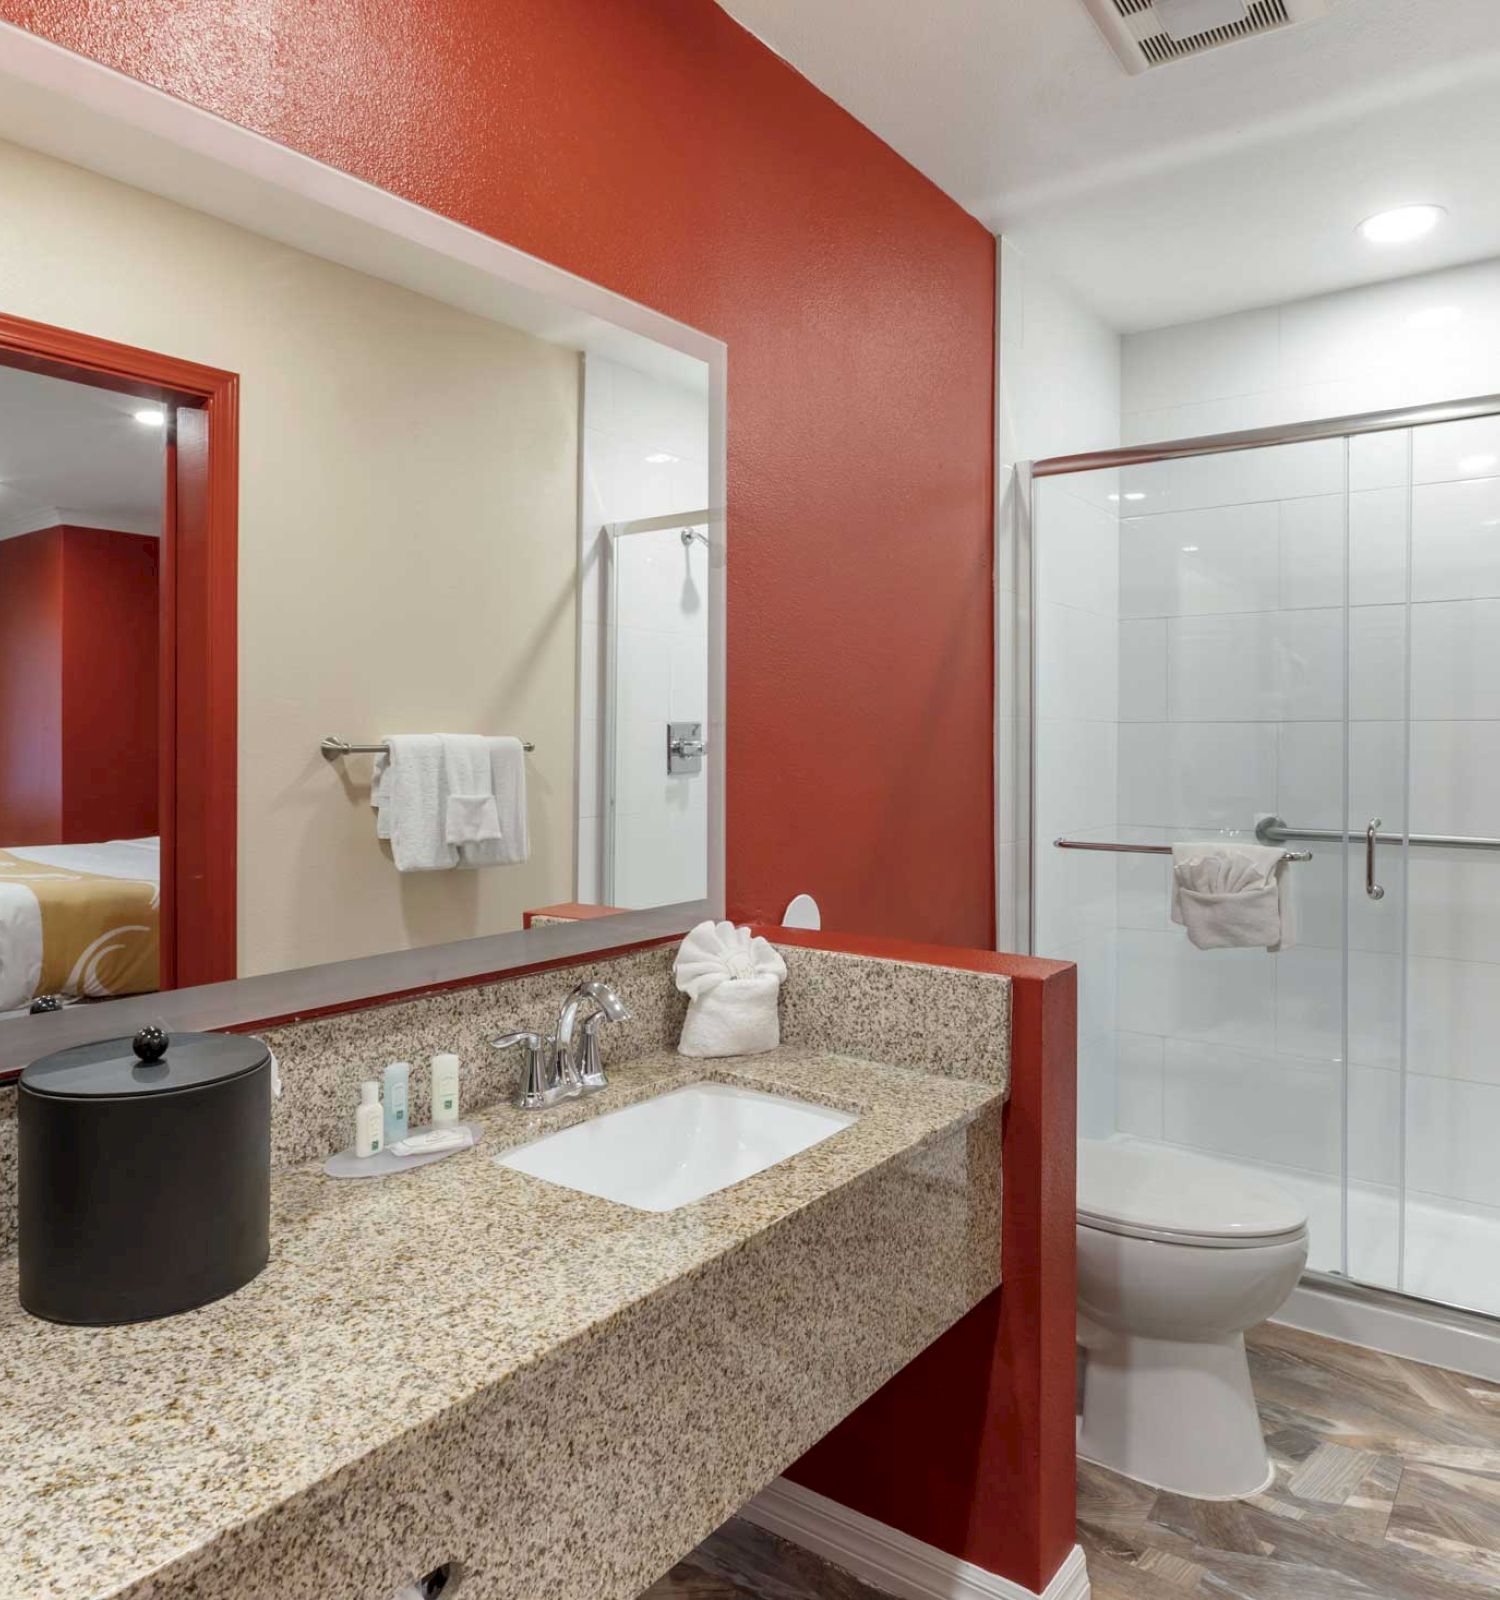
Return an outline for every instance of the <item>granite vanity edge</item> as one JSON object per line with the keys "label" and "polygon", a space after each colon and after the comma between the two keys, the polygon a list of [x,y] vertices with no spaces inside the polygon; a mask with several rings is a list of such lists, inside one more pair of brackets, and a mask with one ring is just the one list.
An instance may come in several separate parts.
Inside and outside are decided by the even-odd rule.
{"label": "granite vanity edge", "polygon": [[[196,1585],[244,1548],[253,1554],[263,1537],[280,1542],[294,1525],[314,1539],[340,1543],[347,1538],[342,1527],[327,1529],[326,1509],[350,1495],[367,1494],[371,1479],[407,1483],[409,1460],[443,1456],[491,1411],[535,1406],[534,1387],[552,1384],[550,1373],[577,1373],[593,1352],[616,1347],[644,1317],[647,1321],[685,1294],[716,1295],[723,1276],[754,1270],[752,1251],[782,1247],[818,1228],[817,1211],[865,1213],[867,1188],[888,1197],[903,1165],[928,1148],[986,1136],[998,1152],[1001,1103],[992,1090],[982,1099],[829,1189],[808,1197],[768,1223],[724,1244],[674,1276],[628,1297],[606,1314],[518,1362],[503,1375],[476,1385],[438,1410],[394,1425],[386,1438],[354,1454],[150,1571],[108,1591],[108,1600],[166,1600],[166,1596],[200,1592]],[[1001,1283],[998,1231],[1000,1203],[995,1197],[993,1253],[982,1270],[972,1261],[960,1304],[947,1305],[924,1337],[922,1348]],[[656,1563],[663,1571],[744,1498],[717,1488],[700,1498],[714,1510],[677,1504],[673,1516],[697,1518],[697,1529],[669,1559]],[[919,1351],[905,1348],[899,1358],[889,1356],[874,1382],[851,1403],[858,1404]],[[465,1587],[477,1577],[476,1600],[495,1594],[464,1557]],[[627,1591],[633,1596],[657,1574],[649,1561]],[[813,1440],[803,1438],[771,1471],[787,1466]],[[254,1587],[244,1589],[244,1600],[263,1600],[258,1560]],[[90,1590],[85,1600],[107,1600]],[[371,1587],[368,1600],[386,1591]],[[564,1600],[581,1600],[570,1588]],[[308,1544],[296,1541],[305,1557]]]}
{"label": "granite vanity edge", "polygon": [[[267,1500],[209,1533],[188,1549],[201,1549],[267,1512],[314,1492],[332,1475],[389,1447],[411,1429],[494,1392],[523,1371],[545,1365],[591,1339],[600,1338],[632,1310],[677,1287],[689,1292],[700,1277],[791,1227],[808,1226],[805,1216],[839,1195],[854,1195],[947,1138],[959,1138],[987,1116],[997,1131],[1004,1097],[995,1085],[947,1080],[921,1070],[787,1043],[779,1053],[704,1062],[662,1050],[631,1062],[647,1076],[625,1104],[659,1093],[667,1083],[737,1082],[814,1101],[858,1107],[884,1119],[869,1129],[877,1145],[859,1155],[856,1169],[839,1174],[834,1141],[827,1141],[822,1161],[835,1154],[835,1172],[817,1166],[817,1145],[800,1155],[815,1162],[796,1173],[797,1156],[704,1200],[710,1214],[699,1214],[705,1238],[691,1238],[692,1259],[685,1259],[682,1235],[663,1234],[662,1248],[682,1259],[664,1258],[660,1272],[652,1277],[648,1259],[641,1286],[630,1286],[614,1301],[535,1349],[518,1349],[515,1361],[472,1382],[425,1418],[412,1418],[344,1454],[310,1462],[303,1478],[293,1468]],[[615,1107],[587,1100],[538,1117],[499,1106],[500,1124],[482,1148],[460,1158],[487,1163],[496,1152]],[[843,1067],[853,1074],[869,1068],[884,1076],[883,1090],[859,1095],[848,1084],[819,1086],[820,1068]],[[903,1098],[928,1081],[941,1097],[926,1125],[912,1130]],[[281,1172],[289,1219],[299,1211],[298,1186],[318,1179],[317,1159]],[[164,1570],[160,1561],[119,1593],[148,1595],[150,1574]],[[572,1194],[567,1203],[577,1212],[590,1205],[613,1209],[610,1202]],[[713,1211],[715,1204],[748,1206],[744,1218]],[[356,1188],[397,1198],[397,1191],[381,1184]],[[766,1193],[744,1192],[758,1181]],[[629,1079],[623,1071],[616,1084],[625,1089]],[[448,1162],[428,1171],[437,1175]]]}

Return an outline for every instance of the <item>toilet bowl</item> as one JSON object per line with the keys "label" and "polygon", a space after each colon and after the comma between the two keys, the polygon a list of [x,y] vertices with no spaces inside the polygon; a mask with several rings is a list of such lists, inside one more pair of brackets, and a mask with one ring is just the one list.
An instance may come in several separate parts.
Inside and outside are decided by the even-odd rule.
{"label": "toilet bowl", "polygon": [[1263,1490],[1273,1477],[1251,1388],[1243,1333],[1278,1310],[1296,1284],[1307,1259],[1307,1214],[1295,1199],[1274,1184],[1205,1158],[1166,1148],[1080,1139],[1078,1167],[1078,1343],[1083,1349],[1079,1455],[1148,1485],[1203,1499],[1234,1499]]}

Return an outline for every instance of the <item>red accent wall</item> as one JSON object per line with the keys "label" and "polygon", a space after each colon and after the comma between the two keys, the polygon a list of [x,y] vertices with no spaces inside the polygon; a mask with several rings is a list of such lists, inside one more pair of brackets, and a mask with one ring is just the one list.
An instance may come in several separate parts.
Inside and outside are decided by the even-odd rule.
{"label": "red accent wall", "polygon": [[737,916],[775,920],[794,891],[817,894],[828,925],[964,946],[993,943],[991,734],[994,243],[985,229],[708,0],[352,0],[332,6],[309,0],[137,0],[129,6],[80,6],[76,0],[0,0],[0,16],[718,335],[729,343],[729,575],[728,900]]}
{"label": "red accent wall", "polygon": [[60,526],[0,542],[0,846],[138,837],[158,832],[158,539],[128,533]]}
{"label": "red accent wall", "polygon": [[158,644],[160,629],[158,586],[160,539],[104,529],[62,528],[64,556],[64,610],[62,792],[62,841],[71,842],[146,836],[158,833]]}
{"label": "red accent wall", "polygon": [[56,842],[62,835],[62,539],[59,529],[0,540],[0,846]]}

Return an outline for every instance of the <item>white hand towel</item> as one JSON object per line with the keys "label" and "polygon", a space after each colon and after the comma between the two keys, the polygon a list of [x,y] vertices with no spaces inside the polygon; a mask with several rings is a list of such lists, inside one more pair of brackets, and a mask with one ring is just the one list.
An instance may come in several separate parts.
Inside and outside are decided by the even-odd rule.
{"label": "white hand towel", "polygon": [[497,835],[485,841],[463,845],[461,852],[465,865],[478,866],[518,864],[529,859],[529,835],[527,817],[527,787],[524,743],[516,737],[495,737],[485,740],[489,770],[490,790],[495,804],[498,827]]}
{"label": "white hand towel", "polygon": [[480,736],[443,734],[442,739],[445,795],[445,843],[460,848],[460,863],[467,866],[477,864],[465,853],[468,848],[501,840],[501,827],[492,780],[489,741]]}
{"label": "white hand towel", "polygon": [[1273,954],[1290,948],[1296,943],[1290,881],[1282,848],[1257,845],[1202,843],[1173,845],[1172,921],[1185,927],[1191,944],[1200,949],[1264,947]]}
{"label": "white hand towel", "polygon": [[458,850],[446,842],[445,787],[442,739],[436,734],[387,736],[389,754],[377,756],[370,799],[377,812],[377,837],[390,839],[395,867],[402,872],[445,870],[458,865]]}
{"label": "white hand towel", "polygon": [[376,754],[373,764],[370,797],[370,803],[376,812],[376,838],[390,840],[393,817],[392,797],[393,793],[390,741],[386,739],[385,749]]}
{"label": "white hand towel", "polygon": [[778,990],[787,970],[783,958],[764,938],[751,936],[748,929],[709,920],[698,925],[684,938],[673,967],[678,989],[688,994],[691,1001],[678,1048],[684,1056],[703,1058],[761,1053],[777,1048],[779,1041]]}

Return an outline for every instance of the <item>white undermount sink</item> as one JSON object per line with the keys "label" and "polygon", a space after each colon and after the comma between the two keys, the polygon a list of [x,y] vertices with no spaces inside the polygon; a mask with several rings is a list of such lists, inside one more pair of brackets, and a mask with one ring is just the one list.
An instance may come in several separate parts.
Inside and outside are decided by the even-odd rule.
{"label": "white undermount sink", "polygon": [[858,1120],[856,1114],[720,1082],[691,1084],[569,1127],[494,1157],[495,1164],[644,1211],[668,1212],[728,1187],[817,1144]]}

